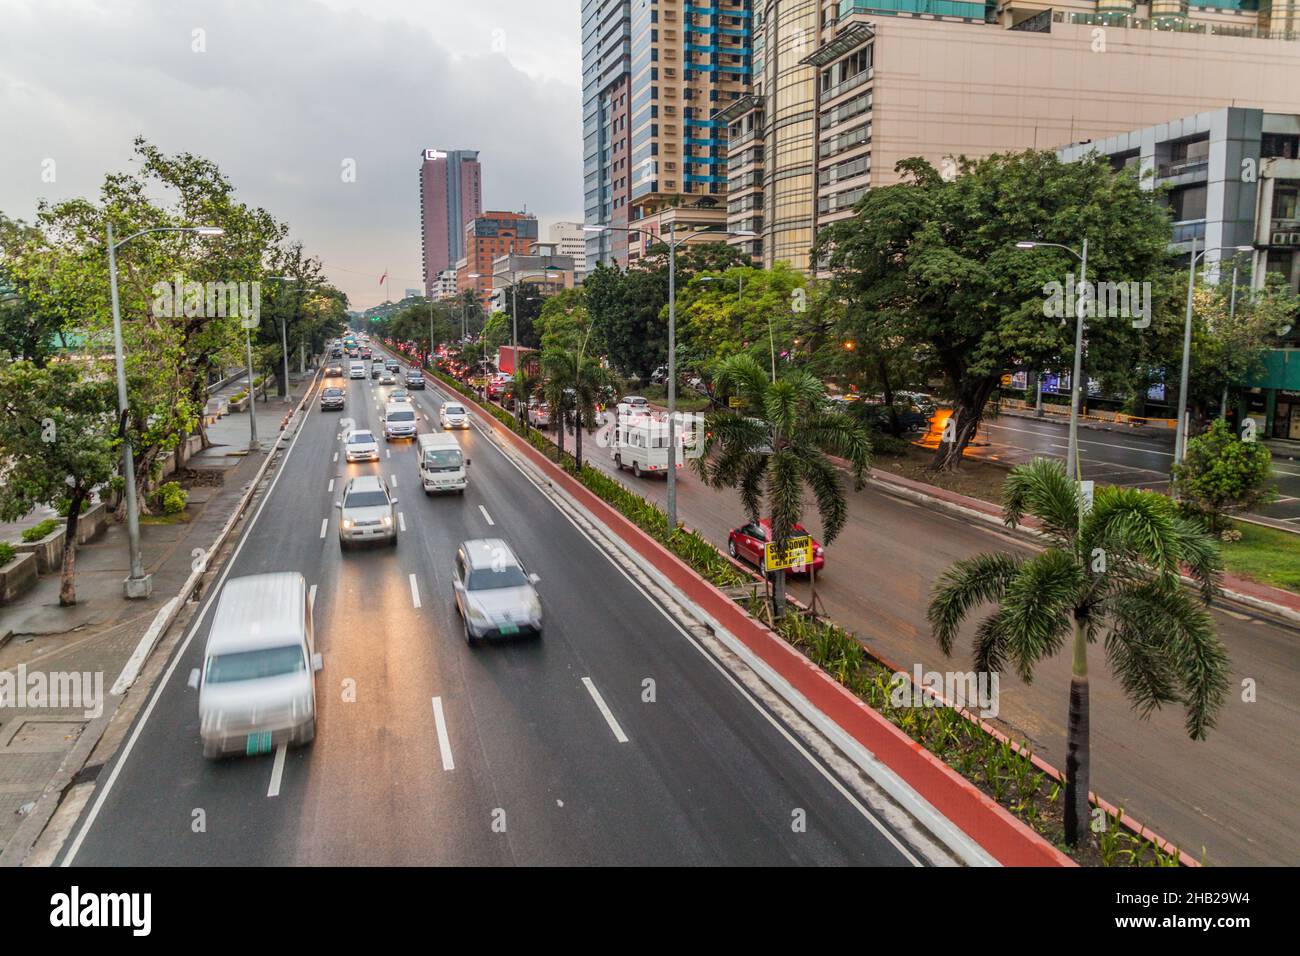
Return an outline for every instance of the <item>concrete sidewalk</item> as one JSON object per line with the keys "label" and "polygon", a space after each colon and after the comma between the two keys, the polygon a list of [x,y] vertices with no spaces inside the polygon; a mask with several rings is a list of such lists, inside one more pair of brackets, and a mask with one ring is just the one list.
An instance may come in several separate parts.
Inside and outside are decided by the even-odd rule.
{"label": "concrete sidewalk", "polygon": [[[58,606],[59,575],[42,575],[36,587],[0,612],[0,681],[25,686],[24,700],[0,700],[0,852],[6,846],[96,717],[96,702],[107,712],[118,702],[107,694],[156,617],[182,588],[193,570],[194,552],[209,550],[267,457],[279,444],[281,423],[314,380],[314,371],[303,377],[291,375],[294,387],[288,401],[273,397],[257,405],[257,425],[262,450],[249,453],[249,413],[227,415],[207,427],[213,447],[195,454],[187,464],[185,478],[189,499],[181,520],[143,517],[141,525],[141,547],[146,568],[153,576],[153,593],[148,600],[128,601],[122,595],[122,582],[130,569],[125,524],[112,523],[96,541],[77,547],[77,605],[66,609]],[[81,691],[81,699],[52,701],[36,700],[33,688],[43,681],[53,688],[57,679]],[[218,391],[229,394],[243,387],[236,381]],[[195,605],[189,605],[177,623],[182,625]],[[77,706],[52,707],[53,702]]]}

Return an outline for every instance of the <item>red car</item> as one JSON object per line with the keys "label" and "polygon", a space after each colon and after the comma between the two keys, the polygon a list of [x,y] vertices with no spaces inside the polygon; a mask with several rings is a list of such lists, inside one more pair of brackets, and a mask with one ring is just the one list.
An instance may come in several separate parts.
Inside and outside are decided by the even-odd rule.
{"label": "red car", "polygon": [[[762,519],[757,525],[750,523],[730,531],[728,538],[728,551],[731,556],[745,561],[762,569],[764,564],[765,546],[771,535],[771,527],[769,519]],[[824,566],[824,550],[821,544],[813,539],[813,554],[812,570],[820,573]],[[808,534],[807,530],[801,525],[794,525],[793,534]],[[790,569],[791,574],[800,573]]]}

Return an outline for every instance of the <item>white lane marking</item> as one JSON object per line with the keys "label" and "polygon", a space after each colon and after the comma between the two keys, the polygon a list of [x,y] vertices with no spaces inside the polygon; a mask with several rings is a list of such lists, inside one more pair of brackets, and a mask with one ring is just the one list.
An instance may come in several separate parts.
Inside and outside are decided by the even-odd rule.
{"label": "white lane marking", "polygon": [[[1108,442],[1104,442],[1080,438],[1076,440],[1081,445],[1094,445],[1119,449],[1142,454],[1150,454],[1173,458],[1173,453],[1151,448],[1146,448]],[[1060,435],[1003,425],[989,425],[989,429],[997,429],[1034,435],[1044,437],[1059,439]],[[1058,442],[1058,447],[1065,447]]]}
{"label": "white lane marking", "polygon": [[[71,845],[64,854],[60,867],[70,867],[109,796],[122,769],[132,753],[168,683],[183,659],[190,645],[212,606],[213,600],[231,571],[267,503],[271,498],[299,440],[306,431],[305,427],[299,427],[264,496],[240,536],[235,548],[214,584],[208,589],[206,602],[192,620],[189,631],[161,677],[154,686],[153,692],[104,783]],[[314,407],[311,399],[320,383],[315,380],[310,389],[304,407],[304,424]]]}
{"label": "white lane marking", "polygon": [[270,782],[267,794],[268,798],[279,796],[285,760],[287,744],[281,744],[277,749],[275,756]]}
{"label": "white lane marking", "polygon": [[454,762],[444,716],[442,702],[440,696],[435,696],[431,698],[442,763],[445,771],[450,771],[454,769]]}
{"label": "white lane marking", "polygon": [[484,506],[481,503],[478,507],[489,526],[493,526],[495,523]]}
{"label": "white lane marking", "polygon": [[582,681],[611,729],[617,741],[621,743],[627,743],[628,739],[601,695],[589,677],[582,677]]}
{"label": "white lane marking", "polygon": [[333,455],[333,462],[337,463],[338,459],[338,453],[336,450]]}
{"label": "white lane marking", "polygon": [[397,473],[392,473],[389,477],[390,487],[397,487]]}
{"label": "white lane marking", "polygon": [[410,586],[413,604],[414,608],[419,609],[421,606],[416,575],[412,572],[409,576]]}
{"label": "white lane marking", "polygon": [[334,480],[332,477],[329,481],[327,491],[331,493],[334,489]]}
{"label": "white lane marking", "polygon": [[399,512],[398,515],[399,530],[404,533],[406,529],[404,518],[404,513]]}
{"label": "white lane marking", "polygon": [[324,518],[326,519],[322,519],[321,528],[319,537],[323,539],[326,535],[328,527],[328,518]]}
{"label": "white lane marking", "polygon": [[314,609],[314,602],[317,591],[317,584],[312,584],[309,589],[309,607]]}

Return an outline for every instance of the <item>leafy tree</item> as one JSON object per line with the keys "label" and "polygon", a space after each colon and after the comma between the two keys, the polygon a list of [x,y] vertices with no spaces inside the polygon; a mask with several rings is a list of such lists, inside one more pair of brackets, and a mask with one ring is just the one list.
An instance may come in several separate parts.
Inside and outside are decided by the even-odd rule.
{"label": "leafy tree", "polygon": [[[1155,281],[1168,267],[1169,219],[1155,192],[1143,189],[1135,173],[1112,171],[1107,160],[1095,156],[1076,163],[1063,163],[1047,150],[961,161],[958,176],[948,182],[925,160],[911,159],[898,163],[903,182],[868,192],[859,202],[854,217],[831,225],[818,238],[816,255],[827,257],[839,285],[880,329],[874,335],[875,342],[898,341],[925,348],[944,377],[954,405],[955,442],[941,443],[931,467],[940,470],[955,468],[1005,370],[1022,364],[1063,367],[1072,361],[1074,322],[1044,317],[1051,282],[1065,283],[1067,273],[1078,274],[1078,261],[1062,250],[1042,247],[1028,252],[1016,248],[1016,242],[1028,239],[1078,246],[1083,236],[1089,239],[1088,281]],[[1130,369],[1141,333],[1128,319],[1096,319],[1088,323],[1087,352],[1089,372]]]}
{"label": "leafy tree", "polygon": [[[811,491],[820,517],[826,546],[838,536],[847,519],[847,499],[839,471],[829,456],[833,455],[848,459],[856,491],[863,487],[871,450],[864,429],[850,418],[827,409],[823,383],[805,370],[787,370],[772,383],[769,369],[747,355],[735,355],[718,363],[715,380],[720,393],[739,397],[742,406],[738,413],[718,412],[708,417],[700,455],[692,461],[694,470],[709,486],[738,488],[743,509],[751,521],[760,521],[764,508],[771,522],[773,542],[783,549],[803,515],[805,486]],[[784,570],[775,573],[775,614],[784,612]]]}
{"label": "leafy tree", "polygon": [[1228,512],[1251,510],[1276,496],[1269,484],[1272,478],[1271,453],[1262,443],[1242,441],[1224,420],[1214,420],[1206,432],[1188,440],[1184,462],[1173,467],[1174,492],[1188,511],[1205,519],[1212,533],[1219,534],[1224,530]]}
{"label": "leafy tree", "polygon": [[[1088,647],[1102,639],[1107,659],[1136,710],[1144,718],[1164,704],[1183,704],[1188,737],[1201,741],[1213,726],[1228,686],[1229,664],[1207,609],[1221,569],[1217,546],[1197,522],[1180,516],[1172,500],[1159,493],[1109,486],[1098,489],[1092,507],[1086,510],[1076,483],[1068,478],[1060,461],[1040,459],[1012,469],[1004,487],[1004,521],[1012,529],[1034,515],[1051,545],[1029,558],[990,552],[954,563],[936,584],[927,615],[943,653],[950,654],[964,620],[980,603],[993,603],[997,608],[979,624],[974,637],[974,666],[978,672],[995,673],[1010,665],[1024,683],[1031,683],[1037,663],[1069,647],[1072,665],[1067,731],[1065,841],[1077,847],[1087,833],[1090,762]],[[1199,586],[1195,592],[1183,587],[1179,575],[1184,566]]]}
{"label": "leafy tree", "polygon": [[40,230],[20,221],[8,219],[0,212],[0,350],[15,358],[26,359],[43,368],[56,346],[64,345],[63,332],[69,318],[68,312],[47,300],[39,300],[32,297],[28,288],[34,279],[24,273],[18,258],[45,242]]}
{"label": "leafy tree", "polygon": [[541,368],[545,375],[544,392],[552,414],[552,421],[558,423],[557,443],[563,454],[566,424],[569,419],[573,420],[575,435],[575,460],[579,469],[582,465],[582,447],[583,433],[596,427],[596,406],[608,388],[614,384],[613,378],[601,363],[583,350],[582,343],[573,352],[556,347],[542,352]]}
{"label": "leafy tree", "polygon": [[[572,289],[566,289],[546,299],[535,324],[541,352],[557,348],[567,351],[579,351],[591,325],[591,319],[586,303],[586,290],[582,285]],[[590,339],[588,351],[597,356],[605,350],[598,329]]]}
{"label": "leafy tree", "polygon": [[710,364],[743,352],[771,366],[773,350],[782,364],[790,356],[799,326],[798,317],[807,306],[808,280],[785,262],[777,262],[769,271],[747,266],[735,266],[723,272],[703,272],[696,275],[679,295],[678,318],[680,333],[685,341]]}
{"label": "leafy tree", "polygon": [[114,473],[119,443],[115,435],[116,390],[107,368],[81,362],[56,362],[41,368],[26,359],[0,366],[0,444],[6,459],[4,482],[0,482],[0,520],[11,521],[21,518],[38,505],[67,506],[59,604],[66,607],[76,603],[75,575],[76,535],[83,504],[97,487],[107,485]]}

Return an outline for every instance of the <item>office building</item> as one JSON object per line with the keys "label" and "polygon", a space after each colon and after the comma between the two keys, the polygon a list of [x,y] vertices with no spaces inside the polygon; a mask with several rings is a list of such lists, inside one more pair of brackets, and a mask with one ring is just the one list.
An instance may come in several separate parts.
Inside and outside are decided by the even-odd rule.
{"label": "office building", "polygon": [[457,292],[473,289],[484,309],[488,308],[495,259],[507,255],[530,255],[534,253],[538,237],[538,222],[535,215],[508,211],[489,211],[470,221],[465,227],[463,246],[465,252],[457,271]]}
{"label": "office building", "polygon": [[551,225],[549,232],[550,243],[554,245],[557,254],[572,257],[576,279],[580,283],[586,271],[586,248],[587,234],[583,228],[583,224],[578,222],[558,222]]}
{"label": "office building", "polygon": [[811,272],[810,250],[818,230],[848,215],[866,190],[898,182],[897,162],[918,155],[949,176],[955,171],[952,157],[971,158],[1112,136],[1177,117],[1245,102],[1268,112],[1300,112],[1300,42],[1291,1],[1250,10],[1242,0],[1227,0],[1228,6],[1192,7],[1179,0],[1139,6],[1120,0],[966,2],[955,0],[754,0],[753,90],[729,105],[720,118],[728,124],[728,228],[758,231],[759,239],[731,239],[766,267],[780,259]]}
{"label": "office building", "polygon": [[420,176],[421,229],[425,294],[431,296],[439,274],[451,267],[465,254],[463,245],[466,225],[482,213],[481,174],[477,151],[464,150],[448,151],[427,149],[422,152]]}

